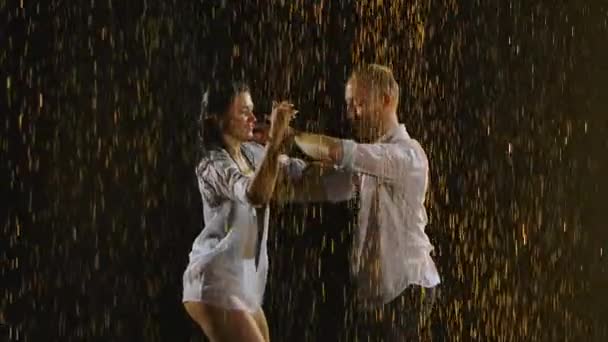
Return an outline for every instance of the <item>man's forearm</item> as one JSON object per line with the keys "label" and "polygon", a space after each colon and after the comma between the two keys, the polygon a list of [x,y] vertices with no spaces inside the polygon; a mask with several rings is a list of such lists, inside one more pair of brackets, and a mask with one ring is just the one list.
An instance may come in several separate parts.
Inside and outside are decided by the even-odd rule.
{"label": "man's forearm", "polygon": [[420,147],[412,144],[379,143],[361,144],[351,140],[344,140],[317,134],[301,133],[295,137],[296,143],[303,152],[314,159],[328,161],[345,170],[377,177],[395,182],[403,180],[403,173],[415,170],[428,172],[428,165],[424,152]]}
{"label": "man's forearm", "polygon": [[328,161],[334,164],[338,164],[341,162],[343,153],[342,148],[342,140],[337,138],[331,137],[324,135],[301,132],[294,133],[294,139],[299,148],[306,154],[315,159],[324,161]]}

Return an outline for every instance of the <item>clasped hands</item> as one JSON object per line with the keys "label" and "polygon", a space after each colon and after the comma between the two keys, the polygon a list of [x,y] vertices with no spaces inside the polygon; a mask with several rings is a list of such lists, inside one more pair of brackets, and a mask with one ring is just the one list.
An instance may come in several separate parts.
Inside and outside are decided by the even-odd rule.
{"label": "clasped hands", "polygon": [[278,103],[273,101],[273,108],[270,119],[271,123],[269,142],[274,148],[279,148],[284,144],[288,142],[294,141],[300,150],[309,157],[317,161],[317,164],[324,164],[327,166],[336,164],[341,157],[341,145],[339,139],[317,134],[307,133],[298,131],[289,126],[292,119],[295,118],[298,112],[294,107],[294,105],[286,101]]}

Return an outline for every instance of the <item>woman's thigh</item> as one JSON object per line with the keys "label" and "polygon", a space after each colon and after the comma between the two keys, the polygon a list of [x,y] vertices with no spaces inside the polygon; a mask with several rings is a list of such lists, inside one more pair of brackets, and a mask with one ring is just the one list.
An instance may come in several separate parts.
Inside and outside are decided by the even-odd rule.
{"label": "woman's thigh", "polygon": [[254,313],[253,317],[264,338],[265,341],[268,342],[270,341],[269,333],[269,329],[265,315],[262,309],[260,309],[255,313]]}
{"label": "woman's thigh", "polygon": [[256,342],[265,342],[262,332],[253,316],[246,311],[230,309],[225,309],[200,302],[185,302],[184,307],[192,319],[197,322],[211,342],[228,342],[233,341]]}

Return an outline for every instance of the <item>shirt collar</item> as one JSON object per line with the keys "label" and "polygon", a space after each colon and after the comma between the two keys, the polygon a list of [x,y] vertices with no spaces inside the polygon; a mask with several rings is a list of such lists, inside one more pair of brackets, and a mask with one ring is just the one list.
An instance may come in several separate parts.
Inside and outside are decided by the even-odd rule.
{"label": "shirt collar", "polygon": [[404,124],[399,124],[399,125],[390,130],[377,140],[378,143],[384,143],[393,141],[401,139],[409,139],[410,137],[406,129]]}
{"label": "shirt collar", "polygon": [[[210,151],[209,155],[210,159],[228,159],[232,163],[236,165],[236,162],[225,148],[218,148]],[[254,157],[251,150],[247,145],[247,143],[242,143],[240,148],[241,152],[247,161],[250,165],[250,167],[254,167],[255,163],[254,161]]]}

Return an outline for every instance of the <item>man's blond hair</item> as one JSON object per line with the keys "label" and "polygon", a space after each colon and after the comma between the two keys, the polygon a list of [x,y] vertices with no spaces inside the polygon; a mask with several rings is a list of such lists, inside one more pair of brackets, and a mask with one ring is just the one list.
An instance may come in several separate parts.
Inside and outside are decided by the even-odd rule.
{"label": "man's blond hair", "polygon": [[377,64],[366,64],[354,70],[349,79],[350,80],[360,81],[365,85],[369,86],[371,91],[378,91],[385,92],[394,97],[397,101],[399,98],[399,86],[394,77],[391,69],[385,66]]}

